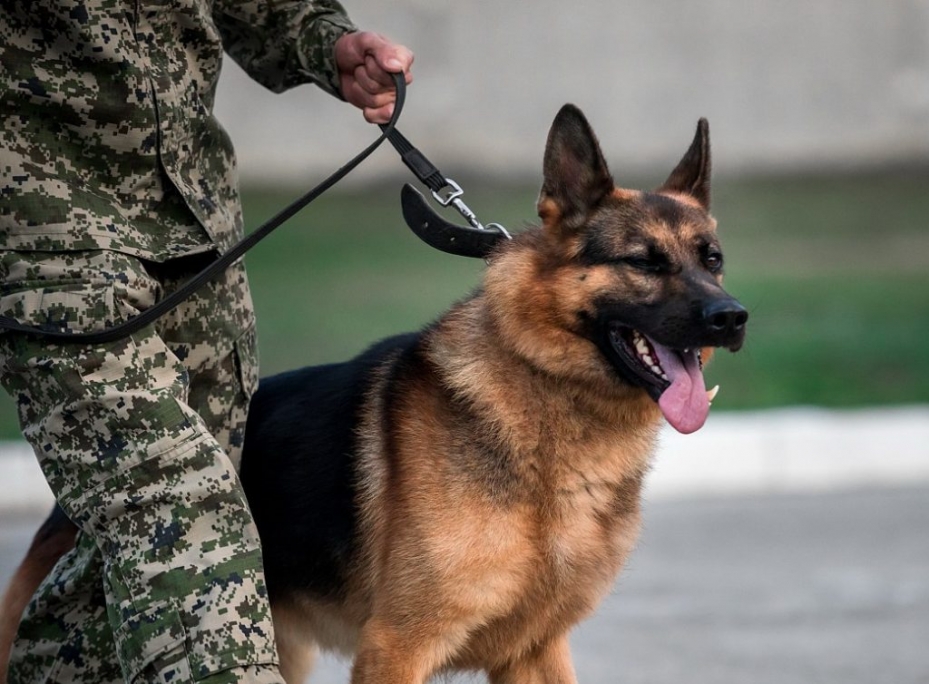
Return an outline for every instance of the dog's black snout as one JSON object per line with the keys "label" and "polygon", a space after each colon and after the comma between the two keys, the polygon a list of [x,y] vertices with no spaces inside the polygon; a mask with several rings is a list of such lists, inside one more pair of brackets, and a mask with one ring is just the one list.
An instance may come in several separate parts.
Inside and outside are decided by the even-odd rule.
{"label": "dog's black snout", "polygon": [[705,324],[712,330],[719,333],[735,333],[743,331],[748,318],[748,313],[740,303],[733,299],[718,299],[710,302],[704,306],[703,315]]}

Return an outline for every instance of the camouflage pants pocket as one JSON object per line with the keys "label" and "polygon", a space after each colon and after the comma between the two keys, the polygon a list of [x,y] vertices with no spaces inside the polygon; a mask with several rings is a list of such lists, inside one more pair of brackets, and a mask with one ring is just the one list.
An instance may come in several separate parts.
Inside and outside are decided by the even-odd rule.
{"label": "camouflage pants pocket", "polygon": [[256,336],[256,331],[254,326],[247,330],[236,340],[235,347],[237,359],[237,369],[243,394],[249,400],[258,387],[258,362]]}
{"label": "camouflage pants pocket", "polygon": [[[176,309],[163,317],[158,324],[160,334],[166,343],[182,361],[189,374],[188,403],[204,421],[208,429],[223,447],[233,465],[238,468],[241,454],[248,405],[257,383],[257,355],[255,320],[244,265],[239,261],[231,265],[221,276],[217,276]],[[154,265],[152,270],[168,292],[175,290],[192,274],[209,262],[209,254],[202,257],[189,259],[184,268],[169,264]]]}
{"label": "camouflage pants pocket", "polygon": [[[195,435],[196,413],[183,407],[187,391],[187,370],[156,335],[144,329],[135,335],[104,345],[53,345],[17,333],[0,336],[0,380],[16,401],[24,437],[33,445],[50,486],[72,517],[77,511],[66,503],[79,498],[118,473]],[[83,282],[45,283],[30,281],[17,284],[28,289],[10,293],[0,299],[0,312],[13,311],[21,321],[33,324],[53,323],[60,329],[74,331],[95,331],[131,317],[136,311],[122,283],[92,280]]]}
{"label": "camouflage pants pocket", "polygon": [[134,615],[116,630],[117,655],[126,682],[131,683],[140,679],[144,681],[185,682],[192,681],[186,649],[186,633],[180,616],[175,606],[167,601],[152,606],[144,612]]}
{"label": "camouflage pants pocket", "polygon": [[258,365],[256,335],[256,330],[253,326],[237,339],[234,348],[234,358],[235,374],[239,384],[240,402],[231,404],[231,413],[225,422],[229,427],[228,445],[227,452],[235,467],[238,472],[241,462],[241,455],[244,444],[247,413],[247,408],[258,385]]}

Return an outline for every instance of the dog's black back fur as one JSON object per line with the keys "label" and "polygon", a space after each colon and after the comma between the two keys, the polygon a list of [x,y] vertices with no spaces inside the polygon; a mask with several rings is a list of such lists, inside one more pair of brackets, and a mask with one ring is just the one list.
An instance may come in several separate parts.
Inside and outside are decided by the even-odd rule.
{"label": "dog's black back fur", "polygon": [[357,429],[366,390],[371,387],[367,377],[392,354],[405,354],[415,347],[420,335],[415,333],[385,339],[348,362],[303,368],[262,379],[250,407],[241,470],[242,482],[260,533],[268,585],[272,597],[300,589],[321,597],[337,598],[341,595],[356,548],[358,513],[354,505],[356,485],[355,468]]}

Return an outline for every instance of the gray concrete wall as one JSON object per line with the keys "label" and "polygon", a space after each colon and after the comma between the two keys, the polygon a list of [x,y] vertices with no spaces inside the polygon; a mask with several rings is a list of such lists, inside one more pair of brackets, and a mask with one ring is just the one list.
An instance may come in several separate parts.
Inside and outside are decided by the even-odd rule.
{"label": "gray concrete wall", "polygon": [[[697,117],[708,116],[712,127],[716,167],[722,173],[877,165],[929,160],[929,0],[827,0],[647,2],[589,0],[528,2],[417,0],[362,4],[345,0],[357,24],[381,31],[415,49],[415,80],[400,128],[453,176],[456,170],[531,177],[536,175],[548,126],[559,106],[569,100],[584,109],[597,130],[618,181],[625,170],[637,172],[670,169],[689,142]],[[217,109],[237,144],[244,178],[304,183],[340,163],[376,133],[350,108],[309,87],[275,97],[249,81],[229,60]],[[399,169],[393,156],[385,150],[355,178],[363,180]]]}

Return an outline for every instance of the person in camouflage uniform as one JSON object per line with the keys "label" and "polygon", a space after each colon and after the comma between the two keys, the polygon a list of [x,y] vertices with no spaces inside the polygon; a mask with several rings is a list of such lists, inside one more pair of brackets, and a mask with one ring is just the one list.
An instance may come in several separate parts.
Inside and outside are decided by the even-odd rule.
{"label": "person in camouflage uniform", "polygon": [[[233,149],[212,111],[223,48],[255,79],[276,92],[309,81],[361,108],[369,122],[387,121],[394,98],[389,72],[410,72],[411,52],[373,33],[358,32],[336,0],[273,2],[261,0],[7,0],[0,15],[0,314],[77,333],[102,329],[147,309],[239,239],[243,232]],[[23,617],[10,665],[9,682],[225,681],[280,682],[257,534],[236,475],[249,397],[257,382],[254,317],[244,268],[240,261],[167,316],[125,339],[103,345],[53,344],[17,333],[0,333],[0,379],[17,403],[22,428],[62,509],[80,529],[74,550],[63,557],[36,594]]]}

